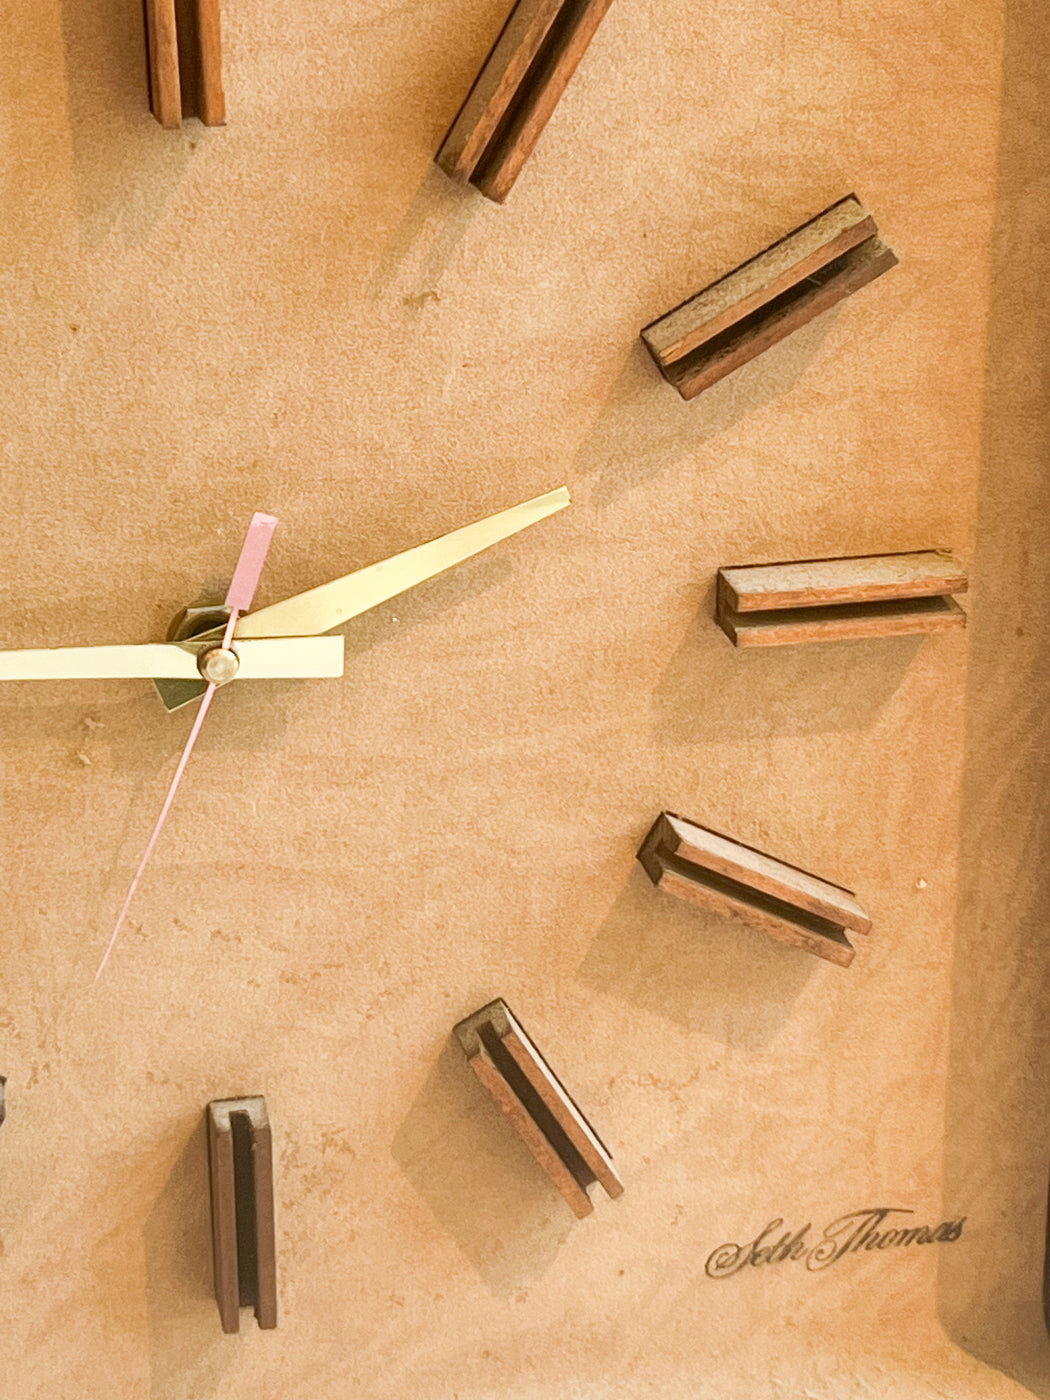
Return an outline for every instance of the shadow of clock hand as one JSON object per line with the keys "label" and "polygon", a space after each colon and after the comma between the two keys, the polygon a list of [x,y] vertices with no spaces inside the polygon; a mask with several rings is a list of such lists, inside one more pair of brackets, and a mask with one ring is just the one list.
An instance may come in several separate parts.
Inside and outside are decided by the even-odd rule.
{"label": "shadow of clock hand", "polygon": [[333,739],[340,750],[354,749],[353,715],[357,706],[368,706],[368,696],[355,686],[354,659],[386,646],[402,646],[404,660],[410,660],[413,650],[426,646],[426,640],[413,635],[443,614],[458,608],[512,576],[514,566],[506,559],[483,557],[465,562],[381,604],[337,629],[345,638],[346,671],[343,677],[313,681],[254,681],[226,696],[221,727],[213,721],[203,734],[198,749],[207,755],[246,750],[269,751],[279,749],[286,729],[307,694],[315,713],[329,716],[344,736]]}
{"label": "shadow of clock hand", "polygon": [[833,309],[689,402],[685,401],[664,381],[644,345],[637,339],[590,430],[576,452],[569,477],[596,477],[591,503],[604,507],[694,454],[704,443],[734,426],[769,402],[788,393],[817,354],[837,315]]}
{"label": "shadow of clock hand", "polygon": [[386,294],[404,264],[415,258],[411,279],[419,290],[402,296],[402,306],[418,312],[429,297],[440,298],[437,291],[445,271],[467,234],[470,224],[486,203],[472,187],[464,187],[451,180],[434,165],[429,165],[399,224],[380,253],[366,291],[369,301],[378,301]]}
{"label": "shadow of clock hand", "polygon": [[513,574],[513,565],[509,560],[491,552],[486,555],[476,557],[426,581],[380,605],[350,622],[342,629],[346,639],[347,673],[352,675],[352,658],[391,642],[404,633],[414,631],[447,612],[460,607],[475,597],[504,582]]}
{"label": "shadow of clock hand", "polygon": [[571,1212],[525,1146],[477,1080],[459,1047],[448,1041],[396,1135],[391,1150],[401,1169],[493,1295],[502,1299],[512,1298],[548,1271],[574,1224]]}

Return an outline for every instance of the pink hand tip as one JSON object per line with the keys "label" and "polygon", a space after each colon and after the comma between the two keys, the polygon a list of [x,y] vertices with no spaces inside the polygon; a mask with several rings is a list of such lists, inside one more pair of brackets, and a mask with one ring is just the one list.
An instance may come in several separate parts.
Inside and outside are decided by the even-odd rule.
{"label": "pink hand tip", "polygon": [[236,612],[243,612],[249,609],[254,597],[277,523],[277,517],[256,511],[249,526],[233,577],[226,596],[226,606]]}

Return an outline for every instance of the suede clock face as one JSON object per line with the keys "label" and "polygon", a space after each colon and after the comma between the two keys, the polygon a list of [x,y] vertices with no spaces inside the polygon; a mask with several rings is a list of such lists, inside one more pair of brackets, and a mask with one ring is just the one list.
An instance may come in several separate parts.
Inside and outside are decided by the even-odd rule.
{"label": "suede clock face", "polygon": [[[0,408],[0,1079],[0,1299],[8,1385],[20,1399],[303,1400],[759,1400],[769,1394],[1022,1400],[1010,1329],[1038,1310],[1046,1124],[1018,1064],[1037,1064],[1045,894],[1031,872],[1042,792],[1036,697],[1043,603],[1031,569],[1045,480],[1043,332],[1032,330],[1044,200],[1025,194],[1039,142],[1046,35],[999,5],[828,13],[795,0],[761,10],[611,5],[503,206],[452,183],[432,159],[507,17],[493,8],[224,5],[225,127],[162,128],[147,111],[141,31],[113,6],[16,2],[0,67],[16,126],[5,160],[0,256],[6,313]],[[877,216],[900,267],[686,403],[661,380],[639,331],[854,189]],[[733,648],[712,617],[720,566],[903,553],[951,543],[974,583],[967,633],[751,650]],[[662,811],[852,888],[874,928],[850,968],[832,965],[653,888],[635,854]],[[451,1029],[502,998],[609,1152],[625,1191],[578,1221],[487,1096]],[[278,1328],[223,1337],[213,1294],[205,1105],[262,1098],[272,1139]],[[247,606],[227,602],[254,513],[278,521]],[[211,684],[216,690],[101,977],[95,980]]]}

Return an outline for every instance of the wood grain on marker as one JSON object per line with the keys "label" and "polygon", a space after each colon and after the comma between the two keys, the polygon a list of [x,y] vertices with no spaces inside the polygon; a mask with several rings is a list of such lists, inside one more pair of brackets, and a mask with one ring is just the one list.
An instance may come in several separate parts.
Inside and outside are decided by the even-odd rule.
{"label": "wood grain on marker", "polygon": [[783,942],[845,967],[853,961],[854,952],[844,930],[868,933],[872,922],[850,891],[666,811],[657,818],[637,855],[651,881],[664,891],[700,907],[731,915]]}
{"label": "wood grain on marker", "polygon": [[252,1305],[260,1328],[271,1329],[277,1327],[276,1265],[272,1139],[264,1098],[256,1097],[212,1101],[208,1106],[207,1115],[215,1293],[224,1332],[238,1332],[240,1306]]}
{"label": "wood grain on marker", "polygon": [[223,125],[226,118],[222,71],[221,19],[220,0],[143,0],[147,43],[149,87],[151,111],[161,126],[170,129],[178,128],[185,117],[196,115],[205,126]]}
{"label": "wood grain on marker", "polygon": [[504,1001],[497,999],[457,1024],[453,1030],[476,1074],[578,1217],[583,1218],[594,1210],[587,1188],[597,1181],[611,1198],[621,1195],[624,1188],[605,1146]]}
{"label": "wood grain on marker", "polygon": [[453,179],[472,183],[493,202],[503,202],[536,144],[611,4],[611,0],[519,0],[503,29],[438,151],[436,162]]}
{"label": "wood grain on marker", "polygon": [[642,339],[664,377],[688,400],[765,351],[895,265],[898,258],[879,238],[875,220],[852,194],[643,329]]}
{"label": "wood grain on marker", "polygon": [[165,128],[178,128],[182,119],[182,104],[175,0],[144,0],[148,56],[148,67],[151,111],[158,122]]}
{"label": "wood grain on marker", "polygon": [[967,574],[948,551],[926,551],[913,553],[729,567],[718,570],[715,620],[737,647],[775,646],[945,631],[965,626],[966,615],[951,596],[968,590]]}

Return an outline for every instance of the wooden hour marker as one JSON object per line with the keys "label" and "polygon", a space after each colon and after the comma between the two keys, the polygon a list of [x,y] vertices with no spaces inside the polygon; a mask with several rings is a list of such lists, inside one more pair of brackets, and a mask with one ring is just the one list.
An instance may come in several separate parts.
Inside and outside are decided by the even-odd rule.
{"label": "wooden hour marker", "polygon": [[452,179],[473,184],[493,202],[503,202],[532,151],[608,9],[612,0],[518,0],[436,156],[437,163]]}
{"label": "wooden hour marker", "polygon": [[895,253],[879,239],[875,221],[852,194],[645,328],[640,335],[662,374],[684,399],[691,399],[897,264]]}
{"label": "wooden hour marker", "polygon": [[457,1024],[453,1030],[478,1077],[579,1218],[583,1218],[594,1210],[587,1188],[597,1181],[614,1198],[622,1194],[623,1186],[612,1163],[610,1154],[504,1001],[497,999]]}
{"label": "wooden hour marker", "polygon": [[959,563],[946,551],[921,552],[723,568],[718,571],[715,620],[737,647],[774,646],[945,631],[965,626],[966,615],[950,595],[966,592],[968,580]]}
{"label": "wooden hour marker", "polygon": [[166,128],[178,128],[184,117],[197,116],[204,125],[215,126],[225,124],[225,102],[222,79],[220,0],[143,0],[147,39],[150,104],[154,117]]}
{"label": "wooden hour marker", "polygon": [[846,929],[869,933],[872,922],[857,903],[851,892],[665,811],[651,828],[637,856],[654,885],[672,895],[706,909],[736,917],[776,939],[841,966],[849,966],[855,953],[845,934]]}
{"label": "wooden hour marker", "polygon": [[212,1101],[207,1112],[215,1291],[224,1333],[238,1332],[240,1306],[253,1306],[259,1328],[277,1327],[276,1267],[271,1133],[264,1098],[258,1097]]}
{"label": "wooden hour marker", "polygon": [[2,1125],[6,1116],[6,1101],[5,1094],[6,1078],[0,1075],[0,1125]]}

